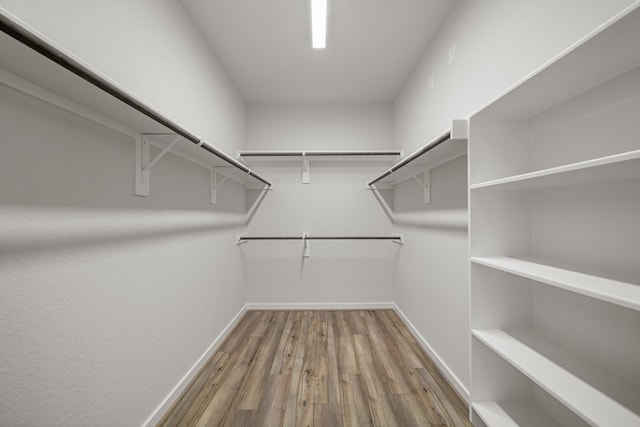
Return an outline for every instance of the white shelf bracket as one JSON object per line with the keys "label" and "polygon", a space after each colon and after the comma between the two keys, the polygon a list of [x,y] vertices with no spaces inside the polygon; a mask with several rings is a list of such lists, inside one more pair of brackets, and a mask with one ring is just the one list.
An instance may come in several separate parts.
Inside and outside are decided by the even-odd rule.
{"label": "white shelf bracket", "polygon": [[148,171],[163,157],[181,140],[181,136],[178,136],[168,145],[150,162],[149,162],[143,166],[143,171]]}
{"label": "white shelf bracket", "polygon": [[210,170],[210,204],[217,204],[217,189],[237,171],[234,169],[218,183],[218,174],[213,166]]}
{"label": "white shelf bracket", "polygon": [[423,183],[424,187],[424,204],[430,204],[430,170],[431,170],[427,165],[426,168],[424,172],[424,179]]}
{"label": "white shelf bracket", "polygon": [[150,144],[146,139],[146,135],[142,134],[140,137],[136,137],[135,181],[135,195],[142,196],[149,196],[150,192],[150,171],[153,166],[177,144],[182,139],[179,135],[157,155],[153,160],[149,161],[150,155],[149,150]]}
{"label": "white shelf bracket", "polygon": [[304,151],[302,154],[302,183],[305,184],[309,184],[310,182],[309,157],[308,159],[308,157]]}
{"label": "white shelf bracket", "polygon": [[216,204],[217,202],[217,173],[213,167],[210,170],[210,203],[212,204]]}
{"label": "white shelf bracket", "polygon": [[135,195],[140,196],[149,196],[150,192],[149,177],[149,169],[144,167],[149,163],[149,144],[146,140],[145,136],[142,135],[136,138],[135,178]]}
{"label": "white shelf bracket", "polygon": [[310,256],[310,247],[309,242],[307,239],[308,233],[306,232],[304,232],[302,237],[303,243],[303,258],[309,258]]}
{"label": "white shelf bracket", "polygon": [[404,240],[404,236],[402,235],[397,235],[398,239],[396,240],[392,240],[392,242],[398,245],[404,245],[405,241]]}
{"label": "white shelf bracket", "polygon": [[248,240],[242,240],[242,236],[241,235],[237,235],[236,238],[236,245],[239,246],[243,245],[244,244],[248,243]]}
{"label": "white shelf bracket", "polygon": [[408,176],[418,182],[420,186],[424,188],[424,204],[430,204],[430,170],[431,170],[429,166],[425,166],[424,172],[422,172],[423,180],[421,180],[415,175],[407,171]]}

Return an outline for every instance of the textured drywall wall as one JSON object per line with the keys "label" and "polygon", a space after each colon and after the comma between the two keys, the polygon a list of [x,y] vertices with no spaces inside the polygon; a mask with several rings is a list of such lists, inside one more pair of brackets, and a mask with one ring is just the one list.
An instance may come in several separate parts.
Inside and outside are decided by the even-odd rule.
{"label": "textured drywall wall", "polygon": [[[245,189],[229,180],[220,190],[218,206],[209,205],[209,170],[169,154],[153,167],[150,197],[133,197],[134,143],[125,137],[0,85],[0,343],[0,426],[134,426],[143,424],[246,303],[241,259],[233,241],[244,229]],[[244,139],[244,104],[176,1],[134,1],[120,2],[106,1],[0,1],[1,5],[95,67],[206,138],[234,151]]]}
{"label": "textured drywall wall", "polygon": [[[247,279],[247,296],[249,304],[331,304],[390,303],[393,297],[392,280],[398,246],[388,241],[310,241],[311,257],[303,259],[301,241],[273,242],[248,242],[241,247]],[[248,233],[255,235],[300,235],[305,231],[313,235],[391,235],[391,224],[365,184],[389,166],[389,162],[310,160],[310,184],[301,183],[301,157],[286,161],[251,163],[252,168],[274,180],[274,190],[266,199],[248,227]],[[267,150],[347,150],[388,149],[391,145],[392,126],[390,105],[256,105],[248,108],[247,149]]]}
{"label": "textured drywall wall", "polygon": [[[517,82],[630,4],[631,0],[578,0],[522,2],[505,0],[485,1],[459,0],[454,7],[418,66],[399,94],[394,104],[394,141],[397,147],[409,152],[426,143],[451,125],[451,119],[468,117]],[[407,262],[401,260],[395,293],[396,303],[447,366],[453,378],[457,378],[461,389],[469,387],[468,275],[462,271],[467,269],[467,252],[461,235],[437,229],[404,229],[408,243],[403,250],[402,256],[415,261]],[[452,180],[441,185],[461,194],[466,190]],[[428,258],[439,257],[437,268],[426,269],[422,261]],[[449,48],[455,43],[455,62],[448,64]],[[429,79],[433,75],[434,88],[429,90]]]}

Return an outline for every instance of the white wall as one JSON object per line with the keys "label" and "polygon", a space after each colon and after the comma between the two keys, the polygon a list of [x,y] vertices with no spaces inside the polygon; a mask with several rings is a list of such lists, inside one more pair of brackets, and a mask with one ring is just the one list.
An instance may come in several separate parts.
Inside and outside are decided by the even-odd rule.
{"label": "white wall", "polygon": [[179,2],[167,0],[129,0],[125,1],[91,0],[61,0],[53,2],[45,0],[0,0],[0,5],[75,55],[189,129],[224,151],[232,153],[244,143],[244,102],[237,89]]}
{"label": "white wall", "polygon": [[[486,1],[458,0],[416,69],[399,94],[394,104],[394,141],[397,147],[411,152],[450,126],[451,119],[467,117],[531,72],[631,3],[631,0],[580,0],[521,2],[505,0]],[[457,378],[459,389],[463,391],[469,387],[468,281],[467,273],[466,233],[454,233],[425,227],[421,230],[402,228],[408,243],[403,250],[395,294],[396,304],[423,336],[447,368],[451,378]],[[461,194],[466,190],[453,181],[440,183],[441,187]],[[448,66],[448,50],[455,43],[456,61]],[[425,260],[442,255],[440,262],[425,269]],[[434,88],[428,91],[428,80],[433,72]]]}
{"label": "white wall", "polygon": [[[398,247],[391,242],[335,241],[311,242],[311,257],[303,260],[301,242],[267,242],[249,242],[241,247],[247,279],[248,304],[328,304],[391,303],[393,299],[392,279]],[[248,232],[254,235],[300,235],[305,231],[315,235],[390,235],[392,231],[390,223],[374,197],[366,188],[366,183],[386,168],[390,163],[363,161],[310,161],[310,184],[301,184],[301,158],[296,158],[288,161],[252,162],[251,167],[273,180],[274,187],[249,225]],[[247,149],[272,150],[361,150],[390,148],[392,133],[391,109],[389,105],[256,105],[248,108]]]}
{"label": "white wall", "polygon": [[[143,423],[243,307],[246,297],[241,259],[234,245],[235,236],[245,228],[237,225],[245,210],[244,192],[239,185],[225,184],[218,207],[208,204],[209,171],[170,154],[154,167],[150,198],[133,197],[134,144],[125,137],[0,86],[0,331],[0,425],[83,425],[135,426]],[[93,66],[220,147],[233,153],[244,141],[244,103],[177,1],[1,1],[1,5]]]}

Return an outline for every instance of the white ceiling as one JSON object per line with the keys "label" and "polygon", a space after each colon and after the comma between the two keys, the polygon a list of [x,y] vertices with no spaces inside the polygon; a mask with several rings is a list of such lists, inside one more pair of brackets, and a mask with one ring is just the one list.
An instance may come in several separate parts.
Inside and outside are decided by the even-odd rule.
{"label": "white ceiling", "polygon": [[185,7],[239,88],[248,103],[379,102],[391,102],[421,57],[433,35],[453,4],[455,0],[329,0],[329,11],[327,49],[315,50],[311,48],[309,0],[182,0]]}

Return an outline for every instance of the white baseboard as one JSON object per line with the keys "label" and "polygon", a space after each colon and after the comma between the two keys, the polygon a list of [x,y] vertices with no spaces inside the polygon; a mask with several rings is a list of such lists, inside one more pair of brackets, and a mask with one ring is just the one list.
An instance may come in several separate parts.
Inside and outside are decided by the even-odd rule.
{"label": "white baseboard", "polygon": [[418,343],[432,360],[433,360],[441,372],[449,382],[460,397],[468,403],[470,403],[470,395],[469,390],[465,386],[424,338],[395,303],[394,302],[393,307],[394,310],[405,324]]}
{"label": "white baseboard", "polygon": [[377,309],[394,309],[394,303],[390,302],[382,302],[380,303],[248,303],[246,306],[248,310],[354,310]]}
{"label": "white baseboard", "polygon": [[189,370],[185,375],[142,425],[142,427],[153,427],[158,423],[164,414],[168,411],[175,400],[179,398],[182,393],[201,370],[213,354],[217,351],[228,335],[233,329],[248,309],[246,304],[234,317],[221,333],[217,336],[213,342]]}

